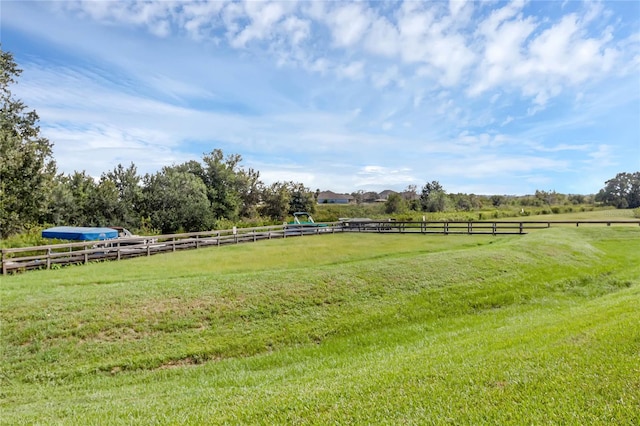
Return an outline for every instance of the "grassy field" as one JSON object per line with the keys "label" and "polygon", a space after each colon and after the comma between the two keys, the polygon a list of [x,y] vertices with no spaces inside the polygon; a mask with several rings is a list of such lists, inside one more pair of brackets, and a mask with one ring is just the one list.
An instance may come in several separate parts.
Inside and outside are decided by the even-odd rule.
{"label": "grassy field", "polygon": [[0,289],[1,348],[0,419],[1,424],[544,424],[640,424],[640,227],[596,227],[553,227],[522,236],[329,235],[286,239],[192,251],[3,277]]}

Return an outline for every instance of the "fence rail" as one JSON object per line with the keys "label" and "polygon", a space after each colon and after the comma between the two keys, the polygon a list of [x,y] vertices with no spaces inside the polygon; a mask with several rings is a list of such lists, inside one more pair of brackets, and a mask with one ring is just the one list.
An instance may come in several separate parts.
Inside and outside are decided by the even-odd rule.
{"label": "fence rail", "polygon": [[560,225],[570,225],[578,227],[588,225],[640,225],[640,220],[594,221],[504,221],[484,222],[460,221],[438,222],[403,222],[387,221],[356,220],[343,223],[344,230],[358,232],[399,233],[442,234],[489,234],[493,235],[504,234],[525,234],[527,230],[542,229]]}
{"label": "fence rail", "polygon": [[410,222],[358,220],[309,225],[285,225],[185,233],[100,241],[91,241],[17,248],[9,248],[1,250],[2,274],[18,271],[56,267],[60,265],[77,264],[85,264],[92,261],[115,260],[204,247],[217,246],[270,239],[309,235],[317,235],[341,232],[362,232],[418,234],[483,234],[494,235],[525,234],[529,230],[541,229],[559,225],[587,226],[592,225],[640,225],[639,220],[613,221],[509,221],[483,222]]}

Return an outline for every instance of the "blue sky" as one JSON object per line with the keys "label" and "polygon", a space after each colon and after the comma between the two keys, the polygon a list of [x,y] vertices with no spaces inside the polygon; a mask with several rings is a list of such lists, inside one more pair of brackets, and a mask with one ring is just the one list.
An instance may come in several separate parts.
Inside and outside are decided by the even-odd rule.
{"label": "blue sky", "polygon": [[141,173],[158,171],[161,167],[198,158],[215,148],[243,156],[243,165],[260,171],[264,183],[294,180],[314,189],[341,191],[401,189],[438,179],[447,191],[483,194],[529,194],[537,189],[586,194],[595,193],[618,172],[640,171],[640,2],[519,1],[351,2],[229,2],[1,1],[1,48],[12,53],[24,72],[12,93],[39,113],[42,133],[54,143],[54,155],[61,172],[86,171],[96,177],[119,164],[135,163]]}

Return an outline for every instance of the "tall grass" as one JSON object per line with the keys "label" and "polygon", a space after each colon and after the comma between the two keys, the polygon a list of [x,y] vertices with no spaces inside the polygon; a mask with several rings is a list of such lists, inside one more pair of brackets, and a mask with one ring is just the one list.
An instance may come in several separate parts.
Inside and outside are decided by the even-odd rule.
{"label": "tall grass", "polygon": [[326,235],[209,249],[4,277],[0,288],[2,421],[8,424],[56,423],[71,424],[281,424],[285,423],[394,424],[524,424],[637,424],[640,382],[638,371],[640,348],[640,230],[635,228],[551,228],[524,236]]}

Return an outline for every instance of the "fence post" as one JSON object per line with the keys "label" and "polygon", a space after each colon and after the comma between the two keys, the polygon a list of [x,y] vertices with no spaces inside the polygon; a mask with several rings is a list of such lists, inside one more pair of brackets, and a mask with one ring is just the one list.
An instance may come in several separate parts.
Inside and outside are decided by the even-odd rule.
{"label": "fence post", "polygon": [[2,263],[2,274],[5,275],[6,275],[7,269],[6,271],[5,256],[5,252],[3,248],[0,252],[0,259]]}
{"label": "fence post", "polygon": [[84,263],[87,264],[88,262],[88,256],[87,249],[87,245],[85,244],[83,248],[84,250]]}
{"label": "fence post", "polygon": [[493,222],[492,227],[492,235],[494,235],[495,237],[496,233],[497,223],[495,222]]}
{"label": "fence post", "polygon": [[118,261],[121,260],[121,249],[120,242],[118,242],[117,245],[117,259]]}
{"label": "fence post", "polygon": [[47,269],[50,269],[51,265],[51,248],[48,248],[47,253],[47,266],[46,264]]}
{"label": "fence post", "polygon": [[519,233],[522,234],[523,232],[523,224],[521,221],[519,224]]}

